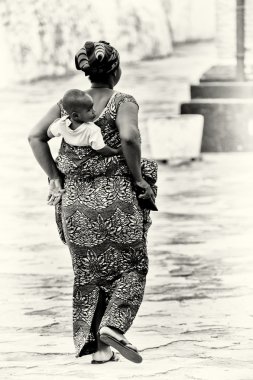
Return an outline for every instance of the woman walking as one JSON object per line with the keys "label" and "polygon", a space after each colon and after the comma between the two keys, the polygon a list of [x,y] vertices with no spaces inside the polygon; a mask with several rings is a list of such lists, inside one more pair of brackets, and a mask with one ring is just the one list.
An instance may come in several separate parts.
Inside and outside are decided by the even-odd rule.
{"label": "woman walking", "polygon": [[123,156],[104,157],[89,146],[78,146],[68,145],[63,139],[57,160],[53,160],[48,144],[47,129],[54,120],[66,114],[61,101],[54,105],[30,132],[29,141],[35,157],[48,176],[50,184],[49,204],[56,205],[56,220],[61,240],[68,245],[71,254],[74,274],[73,305],[73,332],[77,358],[91,353],[94,364],[118,360],[117,356],[112,352],[111,347],[115,348],[127,359],[137,363],[141,362],[142,358],[135,346],[128,342],[124,335],[131,325],[143,299],[148,263],[146,240],[147,232],[151,222],[148,210],[140,207],[136,195],[136,185],[144,191],[140,197],[154,201],[157,165],[152,161],[141,160],[140,145],[140,137],[138,129],[138,105],[134,98],[130,95],[112,90],[120,79],[121,71],[118,51],[105,41],[98,42],[86,42],[75,57],[76,68],[89,76],[91,87],[85,92],[92,97],[96,114],[95,124],[100,127],[105,144],[115,148],[122,147]]}

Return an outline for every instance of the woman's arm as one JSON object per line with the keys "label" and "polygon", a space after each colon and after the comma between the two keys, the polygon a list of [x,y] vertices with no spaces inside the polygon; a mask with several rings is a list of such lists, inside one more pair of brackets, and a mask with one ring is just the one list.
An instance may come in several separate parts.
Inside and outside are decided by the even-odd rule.
{"label": "woman's arm", "polygon": [[60,117],[60,108],[56,103],[44,116],[32,129],[29,134],[28,139],[34,155],[38,162],[42,168],[46,173],[49,179],[55,179],[60,178],[60,174],[53,159],[48,143],[49,138],[47,134],[47,130],[50,124],[56,119]]}
{"label": "woman's arm", "polygon": [[128,166],[133,176],[135,183],[146,191],[139,197],[143,198],[147,198],[151,197],[154,201],[154,195],[152,190],[149,184],[143,179],[141,171],[141,153],[140,136],[138,128],[138,106],[132,102],[122,103],[119,108],[116,120],[116,124],[119,130],[121,140],[122,150]]}

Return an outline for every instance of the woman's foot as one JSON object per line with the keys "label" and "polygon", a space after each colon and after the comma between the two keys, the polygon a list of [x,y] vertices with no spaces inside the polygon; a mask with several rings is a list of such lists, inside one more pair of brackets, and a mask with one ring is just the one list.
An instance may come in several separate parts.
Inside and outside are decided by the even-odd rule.
{"label": "woman's foot", "polygon": [[112,352],[112,354],[110,358],[106,360],[98,360],[92,359],[91,364],[102,364],[110,362],[115,362],[119,361],[119,354],[114,352]]}
{"label": "woman's foot", "polygon": [[125,337],[124,335],[117,330],[113,328],[110,328],[106,326],[107,327],[102,327],[100,330],[100,341],[104,342],[104,343],[113,347],[120,352],[122,356],[123,356],[127,359],[135,363],[140,363],[142,362],[142,358],[138,351],[136,347],[131,344]]}
{"label": "woman's foot", "polygon": [[99,361],[106,361],[111,359],[113,353],[112,352],[111,347],[105,344],[103,344],[103,347],[101,347],[102,345],[99,347],[98,351],[94,352],[92,356],[92,360]]}
{"label": "woman's foot", "polygon": [[118,341],[123,340],[130,345],[131,345],[132,348],[137,351],[137,348],[131,344],[123,334],[122,334],[117,330],[113,328],[110,328],[106,326],[100,329],[100,335],[105,334],[109,335],[114,338],[118,340]]}

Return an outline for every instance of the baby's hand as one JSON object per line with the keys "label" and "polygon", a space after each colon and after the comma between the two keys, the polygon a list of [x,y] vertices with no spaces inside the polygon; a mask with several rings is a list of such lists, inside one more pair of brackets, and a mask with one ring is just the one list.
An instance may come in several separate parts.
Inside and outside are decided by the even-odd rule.
{"label": "baby's hand", "polygon": [[117,154],[122,155],[123,154],[122,147],[118,147],[120,148],[117,148]]}
{"label": "baby's hand", "polygon": [[56,205],[60,200],[62,196],[62,194],[66,191],[62,188],[61,184],[61,180],[58,178],[56,179],[51,179],[49,183],[49,193],[47,201],[48,206],[49,205]]}

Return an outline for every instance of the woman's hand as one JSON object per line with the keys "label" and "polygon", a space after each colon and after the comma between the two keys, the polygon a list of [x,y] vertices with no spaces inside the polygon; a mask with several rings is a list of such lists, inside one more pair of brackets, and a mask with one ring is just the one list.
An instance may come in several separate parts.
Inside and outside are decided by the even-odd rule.
{"label": "woman's hand", "polygon": [[139,195],[139,199],[140,198],[146,199],[151,198],[154,203],[155,201],[155,196],[153,191],[150,185],[143,179],[140,181],[136,181],[135,184],[141,188],[143,189],[143,193]]}
{"label": "woman's hand", "polygon": [[65,191],[62,187],[60,178],[55,178],[57,179],[51,179],[49,182],[49,193],[47,201],[48,205],[52,205],[55,206],[60,200],[62,196],[62,195]]}

